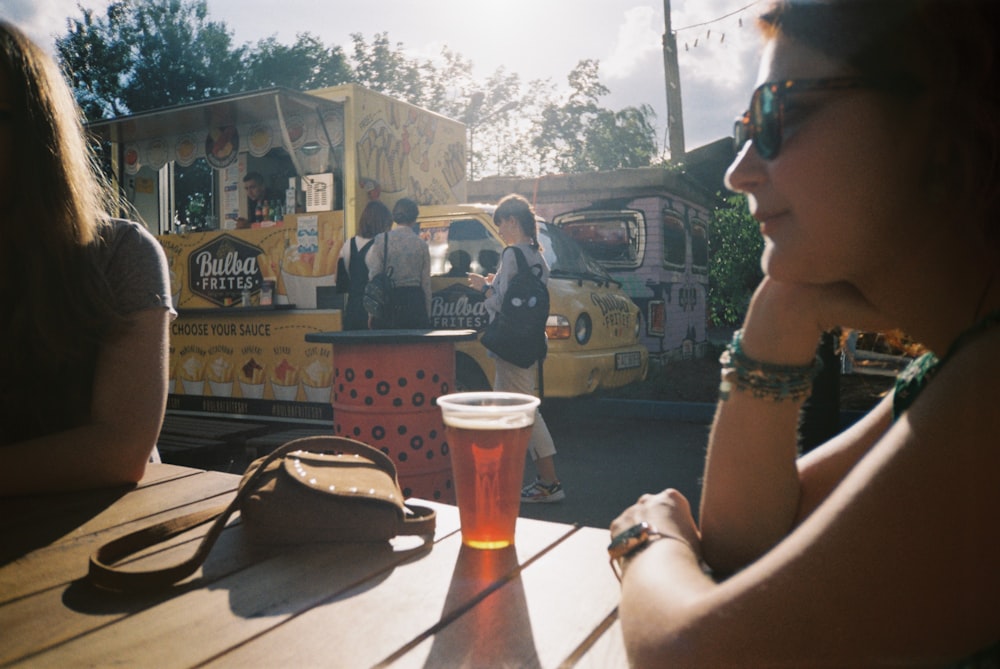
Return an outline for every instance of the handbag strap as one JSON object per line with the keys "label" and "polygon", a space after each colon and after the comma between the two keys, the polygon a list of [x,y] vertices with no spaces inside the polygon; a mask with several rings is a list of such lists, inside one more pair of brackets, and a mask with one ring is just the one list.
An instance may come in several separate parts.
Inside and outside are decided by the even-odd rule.
{"label": "handbag strap", "polygon": [[[271,462],[294,451],[329,452],[348,452],[369,458],[378,466],[391,474],[398,487],[395,466],[384,453],[364,443],[343,437],[327,436],[316,436],[297,439],[280,446],[256,464],[256,469],[242,481],[237,494],[229,504],[194,512],[156,523],[108,542],[97,549],[90,557],[88,577],[93,584],[102,588],[119,591],[147,591],[165,588],[193,574],[204,562],[226,525],[232,513],[238,509],[243,499],[254,489],[254,485]],[[163,542],[210,521],[214,521],[194,553],[180,563],[167,567],[142,571],[124,571],[113,564],[142,550]],[[402,519],[396,529],[396,535],[432,535],[436,526],[436,512],[428,507],[407,504]]]}

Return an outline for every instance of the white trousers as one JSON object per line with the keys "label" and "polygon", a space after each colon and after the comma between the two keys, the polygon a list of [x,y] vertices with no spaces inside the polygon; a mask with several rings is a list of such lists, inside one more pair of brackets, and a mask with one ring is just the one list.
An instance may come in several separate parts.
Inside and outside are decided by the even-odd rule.
{"label": "white trousers", "polygon": [[[537,396],[537,384],[538,368],[537,363],[526,369],[505,361],[499,358],[494,358],[495,364],[495,373],[493,389],[497,391],[522,393]],[[556,450],[553,440],[540,411],[536,411],[535,421],[528,447],[529,452],[533,460],[556,455]]]}

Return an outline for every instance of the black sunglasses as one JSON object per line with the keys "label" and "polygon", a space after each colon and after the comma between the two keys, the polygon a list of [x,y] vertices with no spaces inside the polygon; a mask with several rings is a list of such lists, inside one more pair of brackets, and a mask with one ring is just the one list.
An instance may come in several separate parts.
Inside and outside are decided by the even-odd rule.
{"label": "black sunglasses", "polygon": [[752,140],[759,155],[765,160],[772,160],[778,156],[782,142],[785,96],[790,94],[817,91],[832,91],[883,86],[868,78],[854,76],[812,79],[795,79],[767,82],[756,88],[752,95],[749,108],[734,124],[734,141],[735,151],[739,153],[748,140]]}

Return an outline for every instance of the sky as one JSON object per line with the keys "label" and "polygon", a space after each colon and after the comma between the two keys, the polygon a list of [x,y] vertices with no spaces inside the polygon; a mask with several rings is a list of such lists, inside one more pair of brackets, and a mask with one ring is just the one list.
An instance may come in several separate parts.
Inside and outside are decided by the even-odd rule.
{"label": "sky", "polygon": [[[291,44],[299,33],[310,32],[328,45],[339,45],[349,54],[354,33],[360,33],[369,43],[377,33],[387,33],[391,43],[400,44],[411,58],[436,59],[444,46],[472,62],[474,78],[484,80],[500,67],[521,77],[522,82],[545,79],[568,90],[567,77],[581,59],[599,60],[600,80],[611,92],[598,103],[612,110],[647,104],[655,110],[658,144],[666,146],[666,88],[663,61],[664,5],[670,1],[672,29],[677,37],[686,149],[691,149],[730,135],[734,118],[745,108],[755,81],[760,44],[754,22],[762,3],[751,0],[507,0],[489,3],[482,0],[279,0],[207,0],[210,20],[226,22],[235,44],[252,43],[272,36],[282,43]],[[68,18],[81,16],[78,5],[102,10],[108,0],[0,0],[0,16],[17,24],[46,49],[52,52],[55,37],[66,33]]]}

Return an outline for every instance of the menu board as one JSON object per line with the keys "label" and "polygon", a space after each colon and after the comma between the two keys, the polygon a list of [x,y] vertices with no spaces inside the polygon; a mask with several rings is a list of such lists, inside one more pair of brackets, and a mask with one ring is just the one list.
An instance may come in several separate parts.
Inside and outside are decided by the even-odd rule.
{"label": "menu board", "polygon": [[182,314],[171,325],[168,409],[281,418],[332,420],[331,400],[333,368],[331,345],[305,342],[305,334],[341,330],[340,311],[328,310],[308,312],[272,310],[254,308],[226,313]]}
{"label": "menu board", "polygon": [[[329,345],[306,344],[305,334],[341,330],[341,311],[321,308],[320,290],[334,285],[337,258],[343,241],[342,211],[309,214],[304,222],[311,232],[308,250],[299,245],[300,227],[294,215],[286,218],[284,225],[258,229],[219,231],[158,237],[168,259],[173,303],[180,314],[171,325],[168,409],[279,418],[331,420],[332,351]],[[260,304],[263,281],[274,281],[272,305]]]}

